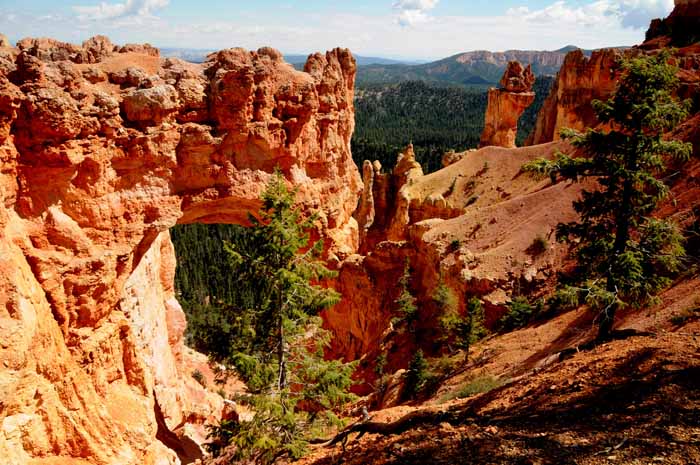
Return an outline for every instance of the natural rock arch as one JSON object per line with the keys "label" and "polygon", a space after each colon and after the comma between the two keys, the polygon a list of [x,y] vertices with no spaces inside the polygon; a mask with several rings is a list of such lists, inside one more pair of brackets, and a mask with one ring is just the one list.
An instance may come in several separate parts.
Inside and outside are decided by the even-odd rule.
{"label": "natural rock arch", "polygon": [[350,139],[354,125],[353,94],[356,62],[346,49],[310,56],[303,73],[292,69],[275,49],[264,48],[254,52],[231,48],[211,55],[203,66],[159,57],[151,46],[114,47],[106,38],[94,38],[79,47],[46,39],[21,41],[18,48],[0,47],[0,181],[3,204],[0,208],[0,398],[0,455],[13,464],[27,463],[31,458],[52,456],[81,457],[94,464],[174,463],[175,453],[156,440],[164,429],[202,441],[201,423],[221,412],[221,399],[204,393],[181,368],[188,351],[181,342],[185,322],[173,290],[174,254],[167,230],[178,222],[241,222],[258,207],[258,196],[276,165],[299,191],[298,200],[304,209],[320,211],[317,233],[327,239],[327,253],[342,256],[356,251],[357,227],[351,216],[361,186],[358,172],[350,156]]}

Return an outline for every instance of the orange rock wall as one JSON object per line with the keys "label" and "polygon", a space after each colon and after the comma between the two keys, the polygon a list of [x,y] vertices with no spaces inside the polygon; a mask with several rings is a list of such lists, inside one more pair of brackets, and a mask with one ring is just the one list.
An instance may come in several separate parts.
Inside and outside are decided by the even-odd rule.
{"label": "orange rock wall", "polygon": [[562,128],[569,128],[581,130],[587,127],[597,126],[598,122],[591,104],[594,99],[604,100],[610,96],[614,89],[616,76],[615,67],[616,60],[620,57],[620,52],[613,49],[605,49],[593,52],[590,58],[586,57],[581,50],[572,51],[567,55],[554,83],[549,95],[545,100],[543,106],[538,115],[535,127],[525,145],[536,145],[559,140],[559,133]]}
{"label": "orange rock wall", "polygon": [[490,88],[488,94],[488,101],[483,131],[481,136],[480,147],[493,146],[512,148],[516,147],[517,123],[522,113],[531,105],[535,98],[532,88],[535,78],[530,65],[524,67],[517,61],[510,61],[499,84],[499,88]]}
{"label": "orange rock wall", "polygon": [[501,89],[491,88],[488,92],[488,97],[487,112],[485,116],[485,124],[481,139],[480,146],[483,147],[491,145],[512,148],[516,146],[517,124],[519,118],[526,108],[530,106],[535,98],[534,92],[520,93],[514,93]]}
{"label": "orange rock wall", "polygon": [[346,49],[310,56],[303,73],[295,70],[274,49],[220,51],[201,66],[159,56],[153,47],[130,45],[118,48],[99,36],[78,47],[47,39],[21,41],[18,48],[0,47],[0,346],[0,456],[4,464],[23,465],[42,458],[100,464],[172,464],[196,458],[203,435],[202,424],[220,413],[221,399],[202,390],[183,367],[187,365],[182,343],[185,321],[173,291],[174,255],[167,229],[179,222],[243,222],[259,205],[258,196],[276,165],[299,191],[298,198],[304,210],[321,210],[316,235],[325,238],[328,256],[345,257],[357,249],[357,224],[351,216],[362,183],[350,155],[350,139],[354,126],[353,92],[356,62]]}

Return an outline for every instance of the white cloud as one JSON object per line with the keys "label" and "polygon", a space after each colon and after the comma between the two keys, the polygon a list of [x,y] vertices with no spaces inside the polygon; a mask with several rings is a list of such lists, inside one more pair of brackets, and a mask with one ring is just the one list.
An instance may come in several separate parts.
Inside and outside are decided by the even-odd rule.
{"label": "white cloud", "polygon": [[[95,34],[107,34],[114,43],[149,42],[157,46],[217,49],[239,46],[252,49],[265,45],[276,47],[287,53],[307,53],[339,46],[349,47],[356,55],[436,59],[471,50],[501,51],[510,49],[551,50],[570,44],[589,49],[610,46],[634,45],[642,42],[648,21],[639,19],[640,28],[629,27],[638,12],[654,16],[664,16],[672,5],[670,1],[638,0],[585,0],[551,1],[549,7],[540,9],[524,6],[493,16],[452,15],[436,14],[438,2],[434,0],[391,0],[384,4],[396,9],[387,8],[384,15],[355,14],[341,11],[335,12],[240,16],[234,19],[203,17],[184,18],[159,16],[164,1],[103,0],[108,4],[99,5],[99,0],[93,0],[93,9],[77,13],[94,18],[102,16],[104,20],[76,20],[76,12],[40,21],[35,13],[7,7],[0,1],[0,30],[15,41],[25,37],[47,36],[70,42],[79,43]],[[403,16],[405,26],[416,25],[407,34],[407,28],[398,26],[401,13],[414,11]],[[522,0],[521,5],[533,4]]]}
{"label": "white cloud", "polygon": [[398,15],[396,19],[397,23],[403,27],[413,26],[417,24],[427,22],[430,17],[420,10],[402,10]]}
{"label": "white cloud", "polygon": [[620,4],[620,11],[623,16],[622,21],[623,26],[635,28],[646,28],[649,24],[650,20],[656,18],[662,18],[668,15],[674,6],[674,0],[623,0]]}
{"label": "white cloud", "polygon": [[437,4],[439,0],[398,0],[393,3],[393,8],[405,10],[429,10],[434,8]]}
{"label": "white cloud", "polygon": [[599,0],[583,5],[571,5],[567,0],[559,0],[544,8],[532,11],[526,6],[510,8],[505,15],[533,23],[549,24],[562,23],[590,27],[596,26],[619,27],[638,29],[645,29],[653,18],[664,17],[673,9],[674,4],[673,0]]}
{"label": "white cloud", "polygon": [[110,3],[102,2],[98,5],[90,6],[74,6],[73,10],[77,13],[80,20],[101,20],[114,19],[128,17],[151,17],[155,11],[163,8],[168,5],[169,0],[125,0],[125,3]]}
{"label": "white cloud", "polygon": [[398,13],[396,17],[396,22],[403,27],[411,26],[429,21],[430,17],[428,16],[427,12],[435,7],[439,0],[397,0],[392,4],[393,9],[398,10]]}

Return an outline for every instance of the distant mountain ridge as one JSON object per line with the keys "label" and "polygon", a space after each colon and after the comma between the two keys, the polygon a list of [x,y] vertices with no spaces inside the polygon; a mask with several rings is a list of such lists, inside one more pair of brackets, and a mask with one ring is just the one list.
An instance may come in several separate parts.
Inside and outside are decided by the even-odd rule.
{"label": "distant mountain ridge", "polygon": [[[555,75],[563,63],[566,54],[579,48],[570,44],[558,50],[548,51],[511,50],[501,52],[492,52],[484,50],[471,51],[458,54],[434,62],[417,65],[385,65],[377,64],[362,66],[358,69],[357,83],[361,85],[366,85],[415,80],[419,80],[435,83],[468,85],[481,83],[488,84],[493,84],[499,81],[509,61],[516,60],[524,64],[531,64],[533,71],[536,75]],[[593,50],[583,50],[584,54],[590,55]]]}
{"label": "distant mountain ridge", "polygon": [[[460,53],[452,56],[428,63],[419,63],[386,58],[355,55],[358,66],[356,83],[360,86],[390,84],[407,81],[422,81],[440,86],[463,86],[467,87],[495,85],[500,79],[509,61],[516,60],[524,64],[531,64],[535,75],[555,75],[559,70],[567,53],[580,48],[573,45],[568,45],[557,50],[549,51],[521,50],[509,50],[498,52],[479,50]],[[216,51],[212,49],[160,48],[163,57],[176,57],[187,61],[199,63],[204,62],[208,54]],[[286,61],[301,70],[309,55],[290,54],[284,56]],[[590,56],[593,50],[582,49],[585,55]]]}
{"label": "distant mountain ridge", "polygon": [[[218,50],[215,49],[198,49],[176,48],[160,48],[161,56],[168,57],[179,58],[190,62],[201,63],[206,60],[207,55]],[[415,65],[420,63],[416,61],[391,59],[379,57],[369,57],[358,55],[354,55],[357,62],[358,66],[373,65]],[[292,65],[304,65],[308,59],[308,55],[292,54],[284,55],[285,60]]]}
{"label": "distant mountain ridge", "polygon": [[[359,55],[354,55],[358,66],[381,65],[416,65],[421,64],[421,62],[406,60],[401,60],[378,57],[370,57]],[[289,63],[294,65],[305,64],[309,55],[289,55],[284,55],[285,60]]]}

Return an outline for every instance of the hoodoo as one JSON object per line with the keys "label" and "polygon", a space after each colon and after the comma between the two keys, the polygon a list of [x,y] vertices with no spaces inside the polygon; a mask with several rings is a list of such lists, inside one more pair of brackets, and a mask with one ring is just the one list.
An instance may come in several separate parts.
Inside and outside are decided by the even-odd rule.
{"label": "hoodoo", "polygon": [[531,105],[535,98],[535,93],[531,91],[535,78],[530,65],[524,68],[518,61],[510,61],[499,84],[499,88],[491,88],[488,93],[488,104],[485,119],[485,124],[480,143],[481,147],[493,145],[509,148],[514,148],[517,131],[517,124],[518,120],[527,107]]}

